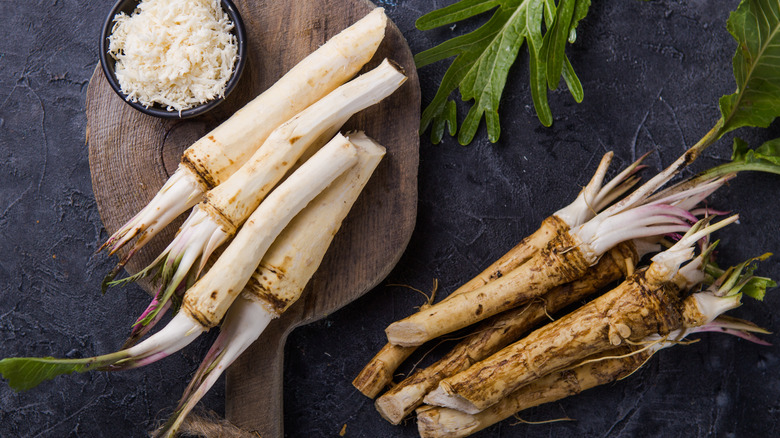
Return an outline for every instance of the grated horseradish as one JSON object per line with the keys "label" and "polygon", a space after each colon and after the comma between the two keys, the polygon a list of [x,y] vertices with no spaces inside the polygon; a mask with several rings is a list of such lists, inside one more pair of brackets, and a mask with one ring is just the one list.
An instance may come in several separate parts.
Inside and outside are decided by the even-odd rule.
{"label": "grated horseradish", "polygon": [[143,0],[131,16],[121,12],[114,17],[115,23],[109,38],[109,53],[116,61],[115,72],[122,91],[128,99],[148,107],[157,103],[172,111],[181,111],[224,95],[225,88],[237,59],[237,41],[231,31],[234,25],[222,8],[220,0]]}

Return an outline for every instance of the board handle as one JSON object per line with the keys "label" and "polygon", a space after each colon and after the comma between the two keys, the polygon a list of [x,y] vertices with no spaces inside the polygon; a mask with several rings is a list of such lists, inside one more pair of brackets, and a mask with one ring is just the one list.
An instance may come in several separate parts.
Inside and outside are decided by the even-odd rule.
{"label": "board handle", "polygon": [[257,341],[228,368],[226,378],[226,392],[231,395],[226,399],[226,418],[233,424],[246,431],[256,432],[263,437],[283,437],[283,370],[284,348],[290,328],[283,318],[272,321]]}

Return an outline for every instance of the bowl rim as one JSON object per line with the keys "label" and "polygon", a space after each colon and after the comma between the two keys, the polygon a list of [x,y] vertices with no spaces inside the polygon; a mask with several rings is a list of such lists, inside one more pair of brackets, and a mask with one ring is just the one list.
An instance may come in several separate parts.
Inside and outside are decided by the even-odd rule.
{"label": "bowl rim", "polygon": [[195,117],[204,114],[222,103],[236,87],[242,75],[246,62],[247,45],[246,40],[246,33],[243,21],[234,3],[230,0],[221,0],[222,9],[227,13],[234,25],[234,31],[237,41],[237,58],[232,75],[226,84],[223,96],[216,98],[194,107],[181,111],[169,111],[156,105],[148,108],[139,103],[128,100],[127,95],[122,92],[114,70],[115,60],[108,54],[109,38],[113,27],[115,15],[130,4],[137,4],[144,0],[118,0],[111,9],[104,23],[100,37],[99,52],[99,60],[105,77],[116,94],[128,105],[145,114],[161,118],[172,119],[185,119]]}

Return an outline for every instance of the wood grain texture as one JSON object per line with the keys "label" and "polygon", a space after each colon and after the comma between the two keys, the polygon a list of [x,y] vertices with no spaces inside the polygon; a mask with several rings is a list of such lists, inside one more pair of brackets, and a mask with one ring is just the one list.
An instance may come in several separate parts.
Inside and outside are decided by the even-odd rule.
{"label": "wood grain texture", "polygon": [[[361,129],[387,148],[387,154],[346,219],[317,272],[299,301],[269,327],[260,339],[227,371],[227,418],[245,430],[256,431],[265,437],[282,436],[282,379],[284,342],[293,328],[323,317],[357,298],[378,284],[398,261],[411,235],[416,217],[420,103],[420,90],[411,52],[397,27],[390,22],[385,38],[376,55],[363,71],[373,68],[386,56],[401,64],[409,79],[393,96],[354,117],[345,125],[345,130]],[[114,232],[146,204],[174,171],[183,150],[271,84],[304,57],[338,32],[376,7],[366,0],[310,0],[305,2],[291,1],[236,1],[248,31],[248,63],[239,86],[220,107],[199,118],[183,121],[160,120],[140,113],[128,106],[112,91],[99,68],[93,74],[87,93],[87,137],[93,188],[101,218],[108,232]],[[135,273],[164,248],[183,218],[178,219],[144,248],[126,267]],[[143,282],[144,289],[151,291],[151,285]]]}

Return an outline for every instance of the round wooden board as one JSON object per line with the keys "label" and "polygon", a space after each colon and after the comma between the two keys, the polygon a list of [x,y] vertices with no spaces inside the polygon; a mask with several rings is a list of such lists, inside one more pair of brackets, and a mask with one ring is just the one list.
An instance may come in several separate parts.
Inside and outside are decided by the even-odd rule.
{"label": "round wooden board", "polygon": [[[317,273],[299,301],[269,327],[263,335],[230,369],[227,376],[227,418],[241,427],[271,438],[282,436],[282,363],[285,338],[293,328],[332,313],[377,285],[397,263],[412,233],[416,216],[420,105],[420,90],[412,55],[401,33],[394,24],[389,23],[385,38],[375,57],[363,70],[371,69],[388,56],[405,68],[408,80],[393,96],[350,119],[344,130],[361,129],[386,147],[387,154],[342,226]],[[183,121],[163,120],[144,115],[128,106],[112,91],[98,66],[91,79],[86,99],[89,158],[93,188],[101,218],[108,232],[112,233],[142,208],[175,170],[183,150],[257,95],[303,58],[341,30],[365,15],[376,6],[365,0],[243,1],[235,1],[244,20],[248,34],[248,64],[238,87],[219,108],[199,118]],[[183,218],[178,219],[143,249],[127,266],[129,272],[135,272],[150,262],[169,242]],[[141,283],[148,292],[152,285]]]}

